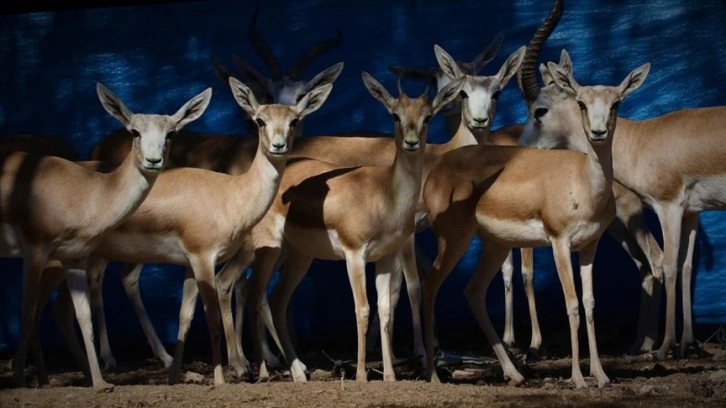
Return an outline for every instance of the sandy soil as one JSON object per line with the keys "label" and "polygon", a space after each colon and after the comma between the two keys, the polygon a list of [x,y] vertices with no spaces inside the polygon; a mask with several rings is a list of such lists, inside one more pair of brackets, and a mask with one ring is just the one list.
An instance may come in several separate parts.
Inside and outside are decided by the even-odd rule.
{"label": "sandy soil", "polygon": [[[17,407],[223,407],[232,406],[277,407],[412,407],[467,406],[558,407],[564,406],[591,407],[628,407],[632,406],[687,407],[726,406],[726,352],[721,345],[709,343],[703,346],[703,353],[694,357],[657,362],[647,358],[602,354],[603,365],[612,382],[606,389],[597,389],[593,378],[587,378],[589,389],[575,390],[567,379],[570,374],[570,359],[566,356],[546,358],[535,362],[525,362],[520,357],[518,366],[527,379],[526,385],[515,388],[504,384],[499,365],[488,356],[476,356],[474,360],[460,361],[454,357],[473,353],[450,354],[439,370],[444,384],[434,384],[424,381],[422,371],[417,364],[402,359],[397,366],[398,383],[383,383],[376,362],[369,364],[369,383],[357,383],[350,378],[354,371],[349,361],[332,360],[320,353],[307,353],[304,359],[310,371],[310,381],[304,384],[294,383],[283,371],[274,371],[269,382],[235,381],[230,371],[226,375],[230,385],[211,387],[211,367],[205,359],[188,358],[184,368],[188,372],[201,374],[201,382],[166,386],[166,370],[154,360],[120,362],[120,371],[104,373],[106,380],[117,385],[110,393],[98,393],[86,386],[82,374],[72,369],[65,360],[49,356],[50,387],[35,388],[34,370],[32,366],[25,371],[31,387],[18,389],[12,387],[12,373],[4,369],[0,374],[0,408]],[[587,376],[589,360],[583,359],[582,364],[583,373]],[[348,352],[344,358],[354,358]]]}

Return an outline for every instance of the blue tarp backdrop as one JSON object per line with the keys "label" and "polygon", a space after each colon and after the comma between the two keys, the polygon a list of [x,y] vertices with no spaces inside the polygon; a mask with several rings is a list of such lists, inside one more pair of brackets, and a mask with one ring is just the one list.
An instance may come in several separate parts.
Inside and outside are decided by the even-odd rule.
{"label": "blue tarp backdrop", "polygon": [[[294,64],[307,47],[342,30],[343,46],[316,59],[305,74],[307,79],[340,60],[346,65],[327,102],[306,120],[305,136],[362,130],[390,132],[393,120],[365,89],[359,75],[364,69],[394,91],[396,79],[388,70],[388,65],[434,66],[433,44],[438,43],[457,59],[470,60],[501,31],[505,42],[498,57],[481,72],[492,75],[508,55],[527,42],[551,8],[551,0],[376,1],[372,0],[232,1],[181,1],[153,5],[2,15],[0,23],[0,135],[34,132],[54,134],[71,141],[83,159],[103,136],[118,128],[120,124],[105,112],[96,98],[95,82],[103,82],[135,112],[173,113],[189,98],[210,86],[215,90],[208,111],[188,128],[211,132],[245,134],[245,123],[227,85],[215,77],[210,61],[214,57],[232,69],[232,54],[237,54],[262,72],[269,72],[248,41],[246,33],[255,7],[259,6],[258,27],[284,68]],[[562,20],[541,52],[540,61],[558,60],[561,49],[566,48],[573,58],[576,78],[582,83],[618,84],[631,69],[650,61],[653,67],[644,85],[624,102],[619,112],[624,118],[647,119],[678,109],[726,104],[726,3],[722,0],[567,0]],[[342,262],[316,262],[293,298],[298,338],[312,342],[355,342],[354,304]],[[702,214],[696,250],[693,312],[696,323],[726,323],[726,215],[710,212]],[[628,256],[608,237],[603,238],[594,269],[597,323],[636,324],[640,275]],[[148,310],[163,342],[174,344],[183,275],[179,267],[147,266],[140,285]],[[476,241],[441,290],[437,307],[439,332],[479,332],[461,292],[482,250]],[[12,350],[19,339],[22,280],[20,260],[2,260],[0,276],[0,350]],[[119,347],[144,343],[142,332],[121,287],[116,264],[105,281],[105,301],[112,344]],[[535,252],[535,283],[543,326],[566,323],[564,302],[549,248]],[[524,121],[527,113],[514,79],[503,91],[493,128]],[[489,290],[489,310],[495,323],[502,322],[503,286],[498,278]],[[190,333],[190,341],[209,341],[200,306]],[[528,319],[520,277],[515,280],[515,303],[518,322]],[[442,117],[432,120],[430,142],[443,142],[447,137]],[[406,297],[399,304],[397,326],[411,327]],[[50,320],[43,320],[46,345],[61,345]],[[433,257],[433,239],[429,232],[419,236]],[[410,82],[403,84],[411,93],[422,91],[422,83]],[[657,219],[648,219],[659,237]],[[369,284],[369,299],[375,299],[374,285]]]}

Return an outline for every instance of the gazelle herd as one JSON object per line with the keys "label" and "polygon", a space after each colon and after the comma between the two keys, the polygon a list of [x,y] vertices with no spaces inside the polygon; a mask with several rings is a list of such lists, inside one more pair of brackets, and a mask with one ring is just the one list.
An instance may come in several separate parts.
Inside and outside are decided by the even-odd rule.
{"label": "gazelle herd", "polygon": [[[200,294],[211,339],[215,386],[223,383],[222,335],[227,347],[227,361],[239,379],[253,372],[242,348],[242,309],[248,305],[254,359],[260,379],[268,375],[267,365],[279,364],[264,330],[269,331],[294,381],[307,381],[306,367],[297,355],[288,322],[289,301],[314,259],[344,260],[354,300],[357,329],[356,380],[366,381],[366,343],[370,313],[366,284],[365,264],[374,262],[384,381],[395,381],[392,347],[393,312],[404,278],[412,310],[414,355],[425,362],[427,378],[436,382],[434,316],[437,292],[477,234],[484,250],[463,294],[502,366],[504,379],[517,386],[525,381],[504,347],[514,345],[512,309],[512,249],[519,247],[532,327],[531,352],[538,352],[541,342],[533,285],[533,247],[552,247],[569,319],[573,386],[587,387],[579,363],[580,302],[584,308],[591,374],[600,388],[611,382],[600,363],[595,332],[592,270],[599,239],[606,230],[629,252],[641,271],[643,288],[638,333],[631,351],[651,353],[656,345],[660,285],[666,286],[665,334],[654,356],[663,360],[676,344],[676,279],[681,273],[684,321],[679,353],[684,354],[694,341],[690,300],[693,252],[700,211],[720,209],[726,205],[726,107],[687,109],[641,122],[617,117],[620,102],[644,83],[651,64],[633,69],[618,85],[580,85],[570,55],[563,49],[560,60],[538,66],[544,86],[538,84],[536,65],[540,49],[557,25],[563,10],[562,0],[555,0],[553,8],[528,45],[513,51],[493,76],[479,76],[478,71],[496,56],[503,42],[499,36],[471,62],[460,62],[435,44],[436,69],[391,68],[399,77],[397,97],[364,70],[361,82],[392,116],[392,133],[302,137],[304,120],[324,104],[344,66],[341,61],[305,82],[303,72],[317,56],[342,44],[341,35],[322,42],[303,55],[297,64],[284,72],[252,22],[249,38],[272,72],[270,79],[235,56],[243,82],[215,61],[216,76],[226,82],[250,123],[250,138],[182,130],[205,112],[212,96],[211,88],[190,99],[173,115],[135,114],[103,84],[96,85],[100,103],[125,126],[102,139],[92,153],[92,161],[81,162],[73,155],[34,136],[1,139],[0,210],[0,255],[23,259],[22,335],[13,363],[16,384],[23,387],[27,351],[32,351],[41,385],[49,383],[37,332],[40,313],[54,287],[65,280],[54,314],[70,351],[97,390],[107,389],[95,349],[92,319],[99,333],[101,358],[108,370],[117,368],[109,343],[101,287],[107,262],[123,262],[122,283],[154,353],[170,371],[169,383],[180,382],[184,345]],[[147,316],[138,285],[144,262],[186,266],[174,357],[168,354]],[[490,131],[501,91],[515,75],[527,106],[527,122]],[[486,308],[486,290],[500,268],[504,274],[506,310],[503,340],[495,331]],[[450,140],[442,144],[427,144],[430,119],[439,112],[446,116]],[[436,237],[437,255],[432,264],[416,248],[415,233],[431,227]],[[435,96],[409,96],[402,90],[401,78],[422,79],[435,83]],[[663,231],[663,250],[642,220],[646,206],[656,212]],[[583,299],[578,300],[570,254],[578,250]],[[276,268],[281,276],[268,304],[267,287]],[[83,333],[84,353],[73,330],[74,316]]]}

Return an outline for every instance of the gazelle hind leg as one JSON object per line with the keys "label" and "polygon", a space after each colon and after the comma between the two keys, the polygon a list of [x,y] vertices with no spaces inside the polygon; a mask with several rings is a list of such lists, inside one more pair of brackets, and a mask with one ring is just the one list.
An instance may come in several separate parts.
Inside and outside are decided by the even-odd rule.
{"label": "gazelle hind leg", "polygon": [[678,257],[682,260],[682,286],[681,284],[682,295],[683,330],[680,345],[680,355],[685,357],[687,350],[694,342],[692,319],[691,287],[693,264],[693,257],[697,232],[699,225],[699,215],[697,214],[689,214],[684,217],[683,223],[682,242],[686,243],[685,253]]}
{"label": "gazelle hind leg", "polygon": [[533,255],[533,248],[520,248],[521,260],[521,271],[523,280],[523,284],[528,303],[528,308],[531,325],[531,338],[528,353],[529,358],[537,359],[541,358],[539,353],[542,342],[542,336],[539,323],[534,288],[534,273],[533,266],[534,262]]}
{"label": "gazelle hind leg", "polygon": [[501,267],[504,289],[505,310],[504,325],[504,332],[502,338],[504,345],[511,348],[515,346],[513,307],[513,291],[512,293],[514,267],[513,262],[513,251],[510,249]]}
{"label": "gazelle hind leg", "polygon": [[280,272],[280,279],[274,290],[270,299],[270,306],[274,323],[273,327],[277,330],[282,347],[283,354],[286,361],[290,368],[291,374],[295,382],[305,382],[307,379],[305,372],[307,368],[299,359],[297,355],[289,332],[290,324],[288,321],[288,312],[289,302],[295,290],[304,277],[310,266],[313,260],[291,251],[287,259],[282,266]]}
{"label": "gazelle hind leg", "polygon": [[[440,382],[435,369],[434,336],[435,312],[435,302],[438,291],[442,283],[455,267],[457,263],[466,252],[472,239],[475,229],[472,222],[462,224],[450,223],[442,220],[437,231],[438,254],[429,273],[424,279],[422,283],[424,322],[424,336],[426,348],[426,373],[431,382]],[[452,225],[463,225],[463,228],[453,228]]]}
{"label": "gazelle hind leg", "polygon": [[474,315],[480,327],[484,333],[498,358],[502,367],[505,380],[509,381],[510,385],[519,385],[524,382],[524,378],[518,371],[511,360],[492,324],[486,306],[486,293],[492,280],[502,265],[504,261],[511,253],[511,248],[501,246],[489,240],[483,243],[484,248],[478,265],[465,289],[465,296]]}

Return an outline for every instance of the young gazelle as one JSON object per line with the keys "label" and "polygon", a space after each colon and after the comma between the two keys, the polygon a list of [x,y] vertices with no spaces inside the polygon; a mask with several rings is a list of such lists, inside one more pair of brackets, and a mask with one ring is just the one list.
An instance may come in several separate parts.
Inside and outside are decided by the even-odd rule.
{"label": "young gazelle", "polygon": [[[266,212],[275,196],[287,159],[287,153],[291,150],[296,126],[302,118],[318,109],[327,98],[332,88],[329,84],[311,91],[294,106],[278,105],[259,105],[250,88],[233,78],[229,78],[230,86],[237,102],[255,121],[259,127],[259,144],[255,158],[246,172],[235,176],[196,168],[171,168],[159,176],[156,185],[145,202],[119,226],[105,235],[92,255],[97,269],[90,272],[92,285],[99,285],[102,280],[104,262],[98,262],[96,258],[133,264],[148,262],[177,264],[187,266],[184,286],[177,343],[169,380],[171,384],[179,382],[184,343],[195,308],[197,295],[201,294],[211,338],[214,364],[214,384],[224,384],[221,365],[219,321],[220,317],[215,284],[215,265],[226,260],[239,249],[240,239]],[[153,330],[140,302],[132,302],[146,333]],[[130,274],[136,265],[125,265],[124,286],[137,285],[138,274]],[[92,291],[100,297],[100,287],[92,287]],[[103,319],[103,312],[96,317]]]}
{"label": "young gazelle", "polygon": [[364,71],[361,77],[372,96],[383,104],[394,118],[395,157],[387,166],[342,167],[315,160],[301,160],[289,164],[276,199],[265,218],[254,229],[250,240],[256,251],[250,304],[251,323],[258,359],[260,355],[257,317],[269,278],[282,250],[292,253],[282,271],[282,279],[276,290],[277,307],[273,308],[275,327],[279,332],[285,356],[296,381],[305,381],[305,375],[288,334],[286,318],[286,309],[289,296],[305,274],[313,258],[346,261],[350,283],[353,291],[358,332],[358,361],[356,377],[360,381],[367,381],[365,365],[365,342],[369,311],[365,281],[365,263],[376,262],[376,284],[381,327],[385,380],[395,380],[390,351],[390,277],[397,272],[399,259],[408,273],[416,273],[412,250],[416,208],[419,201],[429,120],[447,103],[457,97],[463,85],[461,81],[455,81],[438,93],[431,103],[425,95],[410,99],[403,91],[399,97],[394,99],[382,85]]}
{"label": "young gazelle", "polygon": [[568,72],[551,63],[550,68],[556,83],[545,87],[531,106],[524,131],[525,135],[542,131],[537,111],[550,100],[570,99],[579,103],[581,119],[561,131],[568,136],[584,133],[588,138],[583,152],[563,150],[544,150],[497,146],[467,146],[444,155],[433,168],[424,186],[423,195],[438,242],[438,254],[431,271],[423,281],[425,334],[427,343],[427,373],[432,380],[438,380],[433,365],[433,333],[435,297],[441,284],[467,249],[473,235],[477,233],[484,247],[480,262],[464,292],[470,306],[502,365],[505,378],[515,385],[524,381],[504,349],[487,315],[485,297],[488,286],[512,247],[552,246],[560,279],[563,287],[570,325],[572,349],[572,380],[577,388],[586,386],[579,365],[578,329],[579,325],[579,306],[575,290],[570,255],[573,250],[580,251],[580,269],[590,354],[590,370],[601,388],[610,382],[600,363],[595,339],[592,267],[599,238],[614,217],[615,209],[612,188],[612,136],[615,126],[618,105],[623,98],[642,84],[650,67],[648,63],[631,72],[619,86],[580,86]]}
{"label": "young gazelle", "polygon": [[[134,114],[109,90],[99,83],[97,87],[98,96],[106,111],[121,122],[134,136],[131,150],[117,170],[107,174],[97,173],[76,163],[54,156],[37,156],[19,152],[3,157],[0,179],[0,212],[3,234],[0,243],[0,252],[3,256],[22,257],[24,262],[21,342],[13,362],[16,383],[21,386],[25,383],[24,372],[27,347],[36,341],[36,326],[42,271],[50,260],[59,261],[65,270],[65,279],[71,294],[76,316],[82,332],[93,386],[97,389],[106,389],[113,386],[104,381],[101,375],[93,342],[93,332],[86,288],[86,258],[106,233],[120,223],[143,202],[165,165],[168,147],[172,136],[185,125],[201,116],[207,107],[211,96],[210,88],[190,100],[173,115]],[[39,373],[45,374],[44,362],[40,361]],[[40,385],[47,384],[47,378],[39,378]]]}

